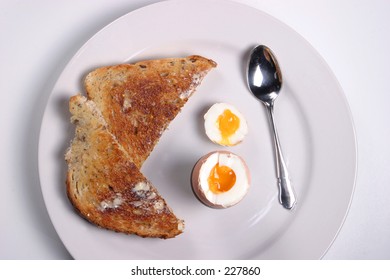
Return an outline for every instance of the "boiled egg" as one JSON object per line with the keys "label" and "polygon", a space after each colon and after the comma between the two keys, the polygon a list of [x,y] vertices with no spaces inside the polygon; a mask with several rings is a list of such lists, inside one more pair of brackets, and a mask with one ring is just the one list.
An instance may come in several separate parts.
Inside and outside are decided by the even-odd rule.
{"label": "boiled egg", "polygon": [[250,175],[248,167],[242,158],[233,153],[225,151],[216,151],[208,154],[199,159],[199,160],[195,165],[192,174],[192,187],[195,194],[201,202],[210,207],[215,208],[227,208],[236,204],[242,200],[248,191],[250,184]]}
{"label": "boiled egg", "polygon": [[216,103],[210,108],[204,116],[204,125],[206,134],[210,140],[214,142],[223,146],[232,146],[236,145],[241,142],[244,138],[248,131],[247,123],[243,115],[232,105],[225,103]]}

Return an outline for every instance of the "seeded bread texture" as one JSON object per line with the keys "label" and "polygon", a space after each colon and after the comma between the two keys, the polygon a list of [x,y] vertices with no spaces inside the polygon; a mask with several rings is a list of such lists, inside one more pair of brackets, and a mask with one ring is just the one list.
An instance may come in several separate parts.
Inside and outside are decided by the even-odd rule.
{"label": "seeded bread texture", "polygon": [[100,227],[115,231],[147,237],[173,238],[184,230],[184,222],[178,219],[156,189],[140,170],[145,161],[170,123],[176,116],[205,76],[217,64],[211,60],[198,56],[191,56],[184,58],[177,58],[145,61],[134,64],[125,64],[98,68],[87,75],[85,82],[87,97],[77,95],[70,98],[71,121],[75,126],[75,135],[65,157],[68,164],[67,181],[67,193],[70,201],[81,216]]}
{"label": "seeded bread texture", "polygon": [[119,232],[132,233],[145,237],[153,237],[168,238],[173,237],[182,232],[184,226],[182,221],[176,217],[158,192],[129,158],[127,153],[118,143],[115,138],[107,129],[106,123],[94,103],[79,95],[70,98],[70,110],[72,114],[71,120],[76,126],[76,134],[66,155],[66,160],[68,164],[67,187],[67,192],[69,199],[82,216],[91,222],[101,227]]}
{"label": "seeded bread texture", "polygon": [[88,74],[85,80],[85,86],[88,98],[94,101],[102,113],[109,129],[117,138],[119,142],[131,156],[135,164],[140,168],[150,154],[168,125],[176,116],[208,72],[216,66],[215,62],[200,56],[193,55],[185,58],[173,58],[144,61],[133,64],[124,64],[100,68]]}

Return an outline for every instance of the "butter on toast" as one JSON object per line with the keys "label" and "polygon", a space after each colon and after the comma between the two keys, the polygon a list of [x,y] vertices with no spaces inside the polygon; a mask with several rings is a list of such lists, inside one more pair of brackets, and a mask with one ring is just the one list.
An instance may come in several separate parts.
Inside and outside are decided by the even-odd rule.
{"label": "butter on toast", "polygon": [[66,160],[68,164],[67,185],[67,192],[69,199],[82,216],[91,222],[101,227],[119,232],[133,233],[143,237],[150,237],[171,238],[181,233],[183,229],[183,222],[174,215],[165,201],[133,162],[129,155],[118,142],[115,136],[108,131],[106,122],[95,103],[80,95],[71,97],[69,105],[72,116],[71,120],[76,126],[75,136],[66,154]]}
{"label": "butter on toast", "polygon": [[94,101],[102,113],[107,123],[108,129],[131,156],[133,162],[140,168],[158,142],[162,133],[176,116],[208,72],[216,66],[215,62],[200,56],[195,55],[182,58],[173,58],[144,61],[133,64],[124,64],[99,68],[88,74],[85,80],[85,86],[88,98]]}

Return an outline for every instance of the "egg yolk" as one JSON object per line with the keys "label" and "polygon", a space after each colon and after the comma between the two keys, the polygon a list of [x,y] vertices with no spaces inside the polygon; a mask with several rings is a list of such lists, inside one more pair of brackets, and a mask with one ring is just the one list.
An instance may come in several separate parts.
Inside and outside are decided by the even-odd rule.
{"label": "egg yolk", "polygon": [[234,185],[236,181],[236,175],[235,173],[230,167],[226,166],[220,166],[218,162],[211,170],[208,179],[209,188],[213,193],[217,194],[229,191]]}
{"label": "egg yolk", "polygon": [[230,145],[229,137],[231,137],[238,129],[240,125],[240,121],[239,117],[238,117],[228,109],[225,109],[223,113],[219,116],[217,120],[217,124],[221,133],[222,139],[221,143],[219,144],[226,145]]}

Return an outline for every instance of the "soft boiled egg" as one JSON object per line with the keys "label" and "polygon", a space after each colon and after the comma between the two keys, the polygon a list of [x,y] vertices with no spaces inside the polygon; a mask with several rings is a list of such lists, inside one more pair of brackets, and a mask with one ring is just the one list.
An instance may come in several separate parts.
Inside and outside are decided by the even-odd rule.
{"label": "soft boiled egg", "polygon": [[248,167],[242,158],[233,153],[225,151],[216,151],[208,154],[202,157],[195,165],[192,174],[192,187],[194,192],[201,202],[210,207],[215,208],[225,208],[233,206],[242,200],[248,191],[250,184],[250,175]]}
{"label": "soft boiled egg", "polygon": [[244,138],[248,131],[247,123],[243,115],[233,106],[229,104],[225,103],[216,103],[210,108],[204,116],[205,121],[204,123],[206,134],[210,140],[218,144],[225,146],[233,146],[241,142]]}

